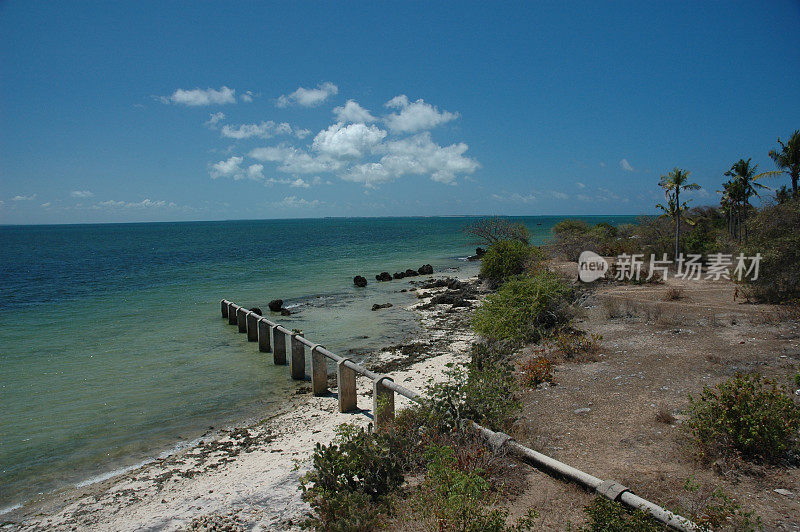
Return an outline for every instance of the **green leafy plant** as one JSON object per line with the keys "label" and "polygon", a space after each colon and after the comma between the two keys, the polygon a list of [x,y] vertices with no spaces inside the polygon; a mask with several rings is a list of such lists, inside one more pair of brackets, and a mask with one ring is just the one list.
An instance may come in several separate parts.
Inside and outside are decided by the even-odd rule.
{"label": "green leafy plant", "polygon": [[481,277],[499,284],[511,277],[522,273],[534,263],[541,255],[538,249],[518,240],[502,240],[490,246],[483,257],[480,272]]}
{"label": "green leafy plant", "polygon": [[772,462],[779,462],[787,459],[789,453],[796,450],[800,436],[800,411],[790,395],[778,387],[775,381],[756,375],[738,375],[733,378],[712,388],[705,387],[697,399],[689,397],[689,416],[686,426],[703,450],[711,454],[739,454],[746,459],[761,459]]}
{"label": "green leafy plant", "polygon": [[692,477],[688,477],[684,485],[684,491],[694,499],[691,509],[681,514],[688,516],[690,520],[696,524],[700,530],[705,531],[730,529],[739,532],[753,532],[763,529],[761,518],[752,511],[744,511],[741,505],[731,498],[719,487],[710,490],[706,489]]}
{"label": "green leafy plant", "polygon": [[664,526],[659,526],[648,514],[641,510],[630,511],[621,504],[598,496],[584,509],[588,519],[586,527],[579,529],[584,532],[652,532],[663,530]]}
{"label": "green leafy plant", "polygon": [[520,276],[507,281],[498,292],[487,297],[475,313],[473,320],[473,327],[477,333],[489,340],[509,340],[517,343],[535,342],[547,335],[555,328],[568,322],[572,314],[567,300],[573,295],[573,289],[554,274],[543,270],[529,276]]}

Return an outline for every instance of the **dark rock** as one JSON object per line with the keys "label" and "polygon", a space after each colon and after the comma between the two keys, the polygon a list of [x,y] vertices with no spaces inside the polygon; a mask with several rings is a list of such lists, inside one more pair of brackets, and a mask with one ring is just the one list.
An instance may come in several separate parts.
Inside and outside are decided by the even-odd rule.
{"label": "dark rock", "polygon": [[371,311],[376,311],[383,308],[389,308],[393,306],[392,304],[387,302],[388,303],[380,304],[373,304]]}
{"label": "dark rock", "polygon": [[407,276],[406,275],[404,272],[396,272],[393,274],[393,278],[396,279],[401,279]]}
{"label": "dark rock", "polygon": [[452,279],[448,278],[447,287],[452,290],[459,289],[462,287],[462,283],[458,280],[456,279]]}
{"label": "dark rock", "polygon": [[359,287],[363,287],[367,286],[367,279],[362,276],[358,275],[354,277],[353,281],[355,286]]}
{"label": "dark rock", "polygon": [[484,248],[478,247],[475,251],[475,255],[479,258],[480,258],[485,255],[486,251]]}
{"label": "dark rock", "polygon": [[381,272],[380,274],[376,275],[376,279],[379,281],[391,281],[392,279],[392,275],[387,272]]}
{"label": "dark rock", "polygon": [[281,299],[277,299],[269,302],[268,305],[270,311],[275,312],[279,312],[281,309],[283,305],[283,300]]}
{"label": "dark rock", "polygon": [[281,308],[280,310],[280,314],[283,316],[288,316],[292,314],[293,313],[289,310],[285,308]]}
{"label": "dark rock", "polygon": [[433,269],[432,265],[428,264],[424,265],[417,270],[420,275],[424,275],[433,274]]}
{"label": "dark rock", "polygon": [[419,274],[415,270],[408,268],[405,272],[405,276],[407,277],[414,276],[418,276]]}
{"label": "dark rock", "polygon": [[250,309],[250,311],[260,316],[262,316],[263,315],[262,310],[258,307],[254,307]]}

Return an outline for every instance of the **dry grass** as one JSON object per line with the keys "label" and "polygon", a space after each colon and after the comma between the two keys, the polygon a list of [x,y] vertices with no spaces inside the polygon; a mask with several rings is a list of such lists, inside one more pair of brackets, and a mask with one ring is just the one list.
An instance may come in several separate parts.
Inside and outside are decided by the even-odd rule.
{"label": "dry grass", "polygon": [[655,418],[657,422],[671,425],[675,423],[676,419],[670,410],[664,406],[661,406],[656,414]]}
{"label": "dry grass", "polygon": [[675,301],[679,300],[683,298],[683,289],[678,287],[671,287],[667,289],[662,297],[662,301]]}

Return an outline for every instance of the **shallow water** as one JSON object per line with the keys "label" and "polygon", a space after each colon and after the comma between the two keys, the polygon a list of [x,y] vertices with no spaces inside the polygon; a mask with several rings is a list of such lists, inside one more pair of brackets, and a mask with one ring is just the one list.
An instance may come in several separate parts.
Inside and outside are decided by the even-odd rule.
{"label": "shallow water", "polygon": [[[335,352],[360,351],[409,340],[417,324],[401,306],[414,302],[414,294],[399,293],[409,282],[375,283],[374,274],[432,264],[436,272],[478,267],[461,259],[475,251],[462,229],[472,218],[390,218],[384,219],[330,219],[54,226],[0,226],[0,509],[42,493],[81,482],[116,468],[131,466],[174,446],[200,436],[207,429],[271,413],[295,387],[285,367],[277,367],[220,316],[219,300],[225,298],[243,305],[266,308],[270,299],[282,298],[297,314],[275,319],[289,328],[297,328]],[[524,218],[537,244],[547,240],[558,217]],[[371,282],[365,290],[353,287],[352,276],[362,274]],[[630,217],[591,218],[592,222],[628,223]],[[372,313],[371,304],[389,301],[396,306]]]}

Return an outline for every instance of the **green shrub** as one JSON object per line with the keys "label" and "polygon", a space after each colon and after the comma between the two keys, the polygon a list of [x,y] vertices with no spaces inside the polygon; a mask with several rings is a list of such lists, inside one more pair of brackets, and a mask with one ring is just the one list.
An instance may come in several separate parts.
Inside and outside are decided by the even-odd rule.
{"label": "green shrub", "polygon": [[602,336],[597,334],[587,334],[583,331],[575,329],[565,329],[556,334],[552,340],[552,346],[558,351],[567,359],[572,359],[592,361],[601,350],[601,346]]}
{"label": "green shrub", "polygon": [[705,387],[697,400],[689,397],[689,418],[685,424],[702,448],[712,454],[739,454],[746,459],[762,459],[773,462],[785,460],[791,451],[796,450],[800,433],[800,410],[794,403],[792,397],[778,387],[775,382],[757,375],[739,375],[713,388]]}
{"label": "green shrub", "polygon": [[540,255],[538,248],[532,247],[522,242],[515,240],[503,240],[490,246],[483,257],[480,272],[482,278],[499,283],[512,276],[523,273]]}
{"label": "green shrub", "polygon": [[536,342],[555,328],[569,321],[571,314],[567,299],[572,295],[573,289],[558,278],[555,274],[545,271],[539,271],[533,275],[516,277],[505,283],[496,294],[489,295],[476,311],[473,320],[473,327],[477,333],[489,340],[509,340],[517,343]]}
{"label": "green shrub", "polygon": [[580,529],[584,532],[652,532],[663,530],[664,526],[659,526],[647,513],[641,510],[630,511],[621,504],[598,496],[584,510],[588,518],[587,525]]}
{"label": "green shrub", "polygon": [[445,432],[460,428],[473,421],[494,430],[501,430],[508,427],[513,422],[521,407],[520,403],[514,396],[517,388],[511,368],[500,365],[493,365],[480,370],[473,368],[469,371],[459,366],[454,366],[445,371],[445,381],[428,386],[423,406],[429,417],[428,424],[437,430]]}
{"label": "green shrub", "polygon": [[434,520],[432,529],[441,532],[505,532],[530,530],[537,513],[530,511],[515,527],[506,527],[508,512],[506,508],[491,508],[495,501],[491,491],[491,482],[485,478],[485,472],[480,469],[466,469],[460,464],[452,447],[446,446],[430,445],[427,450],[428,466],[425,481],[417,496],[416,506],[420,513]]}
{"label": "green shrub", "polygon": [[678,513],[687,517],[698,526],[700,531],[725,530],[733,530],[737,532],[754,532],[763,529],[761,518],[752,511],[744,511],[741,505],[730,497],[721,488],[705,489],[690,476],[685,482],[684,490],[696,502],[686,511],[680,510]]}
{"label": "green shrub", "polygon": [[800,229],[800,199],[794,199],[778,205],[765,207],[748,222],[749,240],[743,251],[748,258],[758,253],[762,255],[758,279],[751,282],[748,277],[744,277],[752,289],[754,298],[760,301],[779,303],[784,302],[800,302]]}
{"label": "green shrub", "polygon": [[314,514],[304,525],[319,530],[353,530],[372,522],[385,510],[386,496],[399,487],[403,480],[404,455],[401,442],[393,433],[373,432],[350,425],[340,425],[336,439],[329,445],[317,444],[312,459],[312,470],[302,477],[300,487],[303,491],[303,497],[312,507]]}

